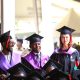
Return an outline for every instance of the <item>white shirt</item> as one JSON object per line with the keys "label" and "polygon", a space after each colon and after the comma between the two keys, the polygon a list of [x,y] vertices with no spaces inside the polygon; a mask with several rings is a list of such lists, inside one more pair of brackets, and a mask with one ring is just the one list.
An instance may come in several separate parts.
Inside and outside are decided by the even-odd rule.
{"label": "white shirt", "polygon": [[7,61],[10,63],[11,59],[11,54],[10,51],[8,55],[4,55]]}

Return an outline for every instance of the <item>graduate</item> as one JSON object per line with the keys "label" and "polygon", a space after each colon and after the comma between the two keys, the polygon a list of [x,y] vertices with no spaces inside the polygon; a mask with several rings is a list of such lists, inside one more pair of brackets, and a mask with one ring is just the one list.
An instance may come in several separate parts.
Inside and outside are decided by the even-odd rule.
{"label": "graduate", "polygon": [[30,45],[31,51],[29,54],[24,57],[34,68],[35,69],[41,69],[45,64],[48,60],[50,58],[46,55],[43,55],[41,51],[41,40],[43,37],[39,35],[34,33],[35,34],[33,34],[27,38],[25,39],[29,41],[30,41]]}
{"label": "graduate", "polygon": [[8,31],[0,35],[0,41],[2,48],[2,50],[0,52],[0,67],[2,70],[6,72],[7,70],[8,69],[17,64],[20,62],[21,62],[21,58],[20,55],[19,55],[15,53],[14,54],[12,48],[14,45],[12,41],[12,37],[10,35],[10,31]]}
{"label": "graduate", "polygon": [[70,74],[69,77],[71,78],[70,75],[76,79],[77,80],[77,76],[73,76],[74,72],[76,71],[79,64],[79,51],[78,53],[77,49],[73,48],[72,45],[72,34],[75,30],[66,26],[64,26],[59,29],[56,30],[59,32],[60,32],[60,39],[59,37],[60,43],[60,47],[54,50],[54,51],[51,57],[53,60],[55,57],[54,58],[55,54],[59,54],[61,55],[57,55],[56,59],[58,62],[63,64],[64,65],[64,69],[63,70],[66,74]]}

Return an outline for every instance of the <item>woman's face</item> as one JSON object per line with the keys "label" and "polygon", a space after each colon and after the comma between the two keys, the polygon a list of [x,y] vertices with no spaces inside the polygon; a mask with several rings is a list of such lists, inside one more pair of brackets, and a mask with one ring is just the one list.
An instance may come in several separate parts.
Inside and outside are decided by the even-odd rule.
{"label": "woman's face", "polygon": [[68,34],[61,34],[61,41],[63,45],[68,45],[70,41],[70,35]]}

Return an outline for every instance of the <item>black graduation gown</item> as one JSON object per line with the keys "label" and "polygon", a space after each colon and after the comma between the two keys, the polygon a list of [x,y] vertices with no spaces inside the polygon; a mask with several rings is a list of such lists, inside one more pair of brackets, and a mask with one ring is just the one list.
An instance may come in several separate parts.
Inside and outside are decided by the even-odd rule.
{"label": "black graduation gown", "polygon": [[[62,69],[63,72],[71,74],[73,78],[77,80],[77,77],[80,74],[79,70],[77,70],[78,71],[78,74],[76,73],[76,75],[74,74],[76,70],[74,70],[74,67],[75,67],[75,62],[77,60],[79,61],[79,52],[75,49],[71,47],[70,49],[66,50],[64,52],[59,49],[55,50],[54,53],[51,55],[51,59],[54,61],[55,59],[58,62],[64,65],[64,66]],[[65,52],[65,53],[64,53]],[[66,55],[65,55],[66,54]]]}

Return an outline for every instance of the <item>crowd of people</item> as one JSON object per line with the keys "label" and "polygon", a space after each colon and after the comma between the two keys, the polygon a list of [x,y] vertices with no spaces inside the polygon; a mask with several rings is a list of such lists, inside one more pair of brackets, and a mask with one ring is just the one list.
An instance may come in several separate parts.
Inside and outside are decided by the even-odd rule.
{"label": "crowd of people", "polygon": [[25,49],[22,45],[23,43],[23,39],[17,39],[17,42],[16,47],[14,50],[13,48],[15,44],[15,43],[11,35],[10,36],[10,31],[7,32],[0,35],[0,41],[2,48],[2,50],[0,52],[0,80],[31,80],[80,80],[80,70],[79,57],[79,53],[77,49],[72,47],[72,34],[75,30],[70,28],[66,26],[64,26],[59,29],[56,30],[60,32],[60,39],[59,37],[60,43],[60,47],[59,47],[56,49],[54,51],[51,56],[48,56],[48,54],[44,55],[41,51],[41,40],[45,37],[40,36],[40,35],[35,33],[25,39],[26,41],[27,39],[30,43],[29,47],[30,47],[31,50],[29,51]]}

